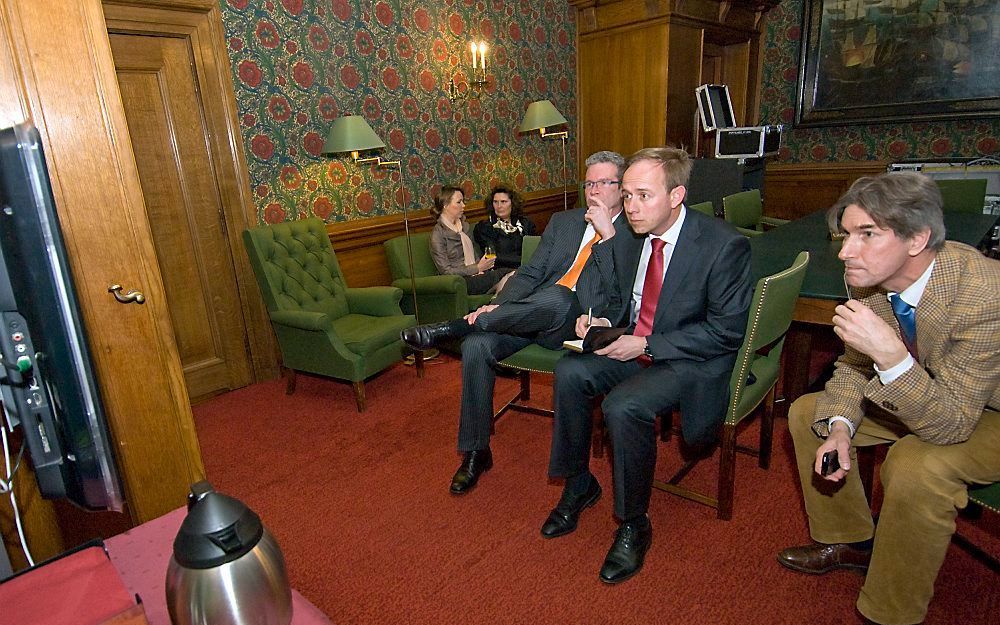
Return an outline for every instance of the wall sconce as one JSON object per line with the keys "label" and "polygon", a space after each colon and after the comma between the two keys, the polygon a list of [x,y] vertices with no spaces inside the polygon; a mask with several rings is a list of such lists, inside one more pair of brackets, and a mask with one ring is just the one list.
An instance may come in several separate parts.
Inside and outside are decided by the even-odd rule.
{"label": "wall sconce", "polygon": [[486,58],[485,54],[487,49],[485,42],[470,42],[470,49],[472,57],[472,70],[471,77],[467,82],[467,91],[461,92],[455,82],[455,78],[456,74],[449,79],[448,90],[448,97],[451,102],[455,102],[467,98],[474,89],[478,91],[485,87],[487,83],[486,68]]}
{"label": "wall sconce", "polygon": [[547,131],[548,127],[563,125],[569,123],[548,99],[530,103],[527,109],[518,131],[522,133],[539,130],[542,138],[557,138],[562,140],[562,181],[564,189],[564,210],[568,209],[568,195],[566,189],[566,142],[568,138],[568,131]]}

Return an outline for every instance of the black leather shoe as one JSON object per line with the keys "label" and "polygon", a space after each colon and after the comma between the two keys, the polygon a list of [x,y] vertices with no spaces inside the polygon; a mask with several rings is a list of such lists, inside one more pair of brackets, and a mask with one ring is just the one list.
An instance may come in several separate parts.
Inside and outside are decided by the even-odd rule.
{"label": "black leather shoe", "polygon": [[493,467],[493,462],[491,450],[487,448],[483,450],[474,450],[465,453],[462,463],[452,479],[450,490],[451,494],[460,495],[466,493],[476,485],[481,475]]}
{"label": "black leather shoe", "polygon": [[624,581],[636,575],[642,568],[645,556],[651,544],[652,538],[652,528],[648,520],[643,526],[638,523],[622,523],[617,531],[614,542],[609,551],[599,574],[601,581],[610,584],[616,584]]}
{"label": "black leather shoe", "polygon": [[578,495],[570,494],[564,491],[557,505],[550,513],[541,529],[541,533],[544,538],[554,538],[568,534],[576,529],[580,515],[584,509],[594,505],[601,498],[602,490],[596,479],[591,476],[591,482],[585,493]]}
{"label": "black leather shoe", "polygon": [[842,543],[830,544],[815,543],[808,545],[788,548],[779,553],[777,557],[779,563],[788,568],[801,572],[812,574],[823,574],[836,569],[846,569],[867,570],[872,554],[871,549],[860,549],[849,544]]}
{"label": "black leather shoe", "polygon": [[429,349],[444,341],[460,338],[472,331],[472,326],[463,320],[456,320],[462,322],[450,321],[420,325],[405,329],[400,332],[400,339],[413,349],[422,350]]}

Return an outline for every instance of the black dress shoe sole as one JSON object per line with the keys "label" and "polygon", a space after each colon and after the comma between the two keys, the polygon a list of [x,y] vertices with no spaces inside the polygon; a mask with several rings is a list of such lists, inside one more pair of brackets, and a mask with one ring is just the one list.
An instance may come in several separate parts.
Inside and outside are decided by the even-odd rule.
{"label": "black dress shoe sole", "polygon": [[783,566],[791,570],[802,573],[813,575],[822,575],[837,570],[844,569],[865,572],[869,569],[868,565],[850,564],[833,564],[822,569],[817,569],[802,567],[783,559],[779,556],[775,559]]}
{"label": "black dress shoe sole", "polygon": [[[548,539],[556,538],[567,535],[575,531],[578,525],[579,518],[577,518],[577,523],[575,523],[570,527],[565,528],[557,533],[544,533],[543,530],[541,534],[543,538]],[[578,513],[578,517],[586,509],[595,505],[600,499],[602,495],[602,490],[598,488],[598,491],[588,500],[583,504]]]}

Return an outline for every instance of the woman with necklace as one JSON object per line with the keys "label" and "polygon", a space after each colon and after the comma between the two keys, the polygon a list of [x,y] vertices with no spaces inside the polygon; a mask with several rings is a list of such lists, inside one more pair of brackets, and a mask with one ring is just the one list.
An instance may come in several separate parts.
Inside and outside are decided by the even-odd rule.
{"label": "woman with necklace", "polygon": [[488,219],[476,224],[473,234],[474,239],[481,249],[491,248],[496,254],[496,267],[509,272],[520,267],[523,236],[536,234],[536,225],[522,214],[523,206],[522,200],[518,193],[503,184],[493,187],[485,203],[489,215]]}
{"label": "woman with necklace", "polygon": [[466,282],[468,293],[472,295],[490,293],[507,272],[494,267],[497,258],[482,254],[471,237],[471,229],[464,216],[465,204],[464,193],[459,187],[445,186],[435,195],[431,213],[438,218],[432,231],[430,241],[431,255],[440,274],[462,275]]}

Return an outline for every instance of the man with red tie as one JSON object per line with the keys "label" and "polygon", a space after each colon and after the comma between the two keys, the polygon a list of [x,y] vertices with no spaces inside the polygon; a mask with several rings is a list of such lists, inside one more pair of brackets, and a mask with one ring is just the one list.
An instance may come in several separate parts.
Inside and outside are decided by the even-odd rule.
{"label": "man with red tie", "polygon": [[[780,564],[803,573],[820,574],[844,567],[868,572],[856,605],[866,620],[887,625],[911,625],[924,620],[935,580],[953,534],[957,511],[968,503],[967,485],[1000,481],[1000,294],[1000,264],[966,245],[945,240],[941,194],[932,179],[911,171],[859,179],[829,212],[830,228],[845,235],[839,256],[844,262],[849,299],[835,309],[834,330],[846,346],[824,391],[803,396],[791,405],[789,421],[813,544],[785,549],[777,556]],[[857,447],[892,444],[880,471],[884,497],[876,528],[855,464]],[[836,452],[838,463],[828,460]]]}
{"label": "man with red tie", "polygon": [[[627,304],[617,319],[591,319],[592,325],[627,327],[631,330],[606,347],[592,353],[570,354],[556,364],[554,392],[555,419],[549,475],[566,479],[562,497],[540,530],[544,538],[563,536],[575,530],[581,512],[601,498],[601,487],[588,469],[593,398],[605,394],[602,408],[614,451],[614,509],[621,523],[598,577],[609,585],[623,581],[639,572],[653,535],[647,513],[656,459],[655,416],[676,407],[681,410],[684,439],[697,446],[714,441],[727,404],[729,379],[743,338],[752,294],[749,241],[724,221],[683,207],[692,163],[685,151],[672,148],[647,148],[630,157],[622,182],[625,215],[636,234],[645,235],[629,248],[619,248],[622,257],[616,261],[621,298]],[[577,319],[576,331],[581,338],[587,333],[587,315]]]}

